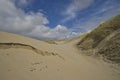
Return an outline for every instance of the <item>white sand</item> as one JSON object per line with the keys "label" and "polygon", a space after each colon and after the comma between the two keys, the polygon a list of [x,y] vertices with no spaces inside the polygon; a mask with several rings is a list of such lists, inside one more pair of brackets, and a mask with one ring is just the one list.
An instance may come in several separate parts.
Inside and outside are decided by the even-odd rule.
{"label": "white sand", "polygon": [[24,37],[8,33],[2,32],[0,32],[0,43],[19,43],[23,44],[30,45],[40,50],[41,50],[44,54],[47,50],[48,54],[51,54],[51,52],[58,54],[58,55],[44,55],[38,54],[32,50],[25,48],[25,49],[21,47],[17,48],[10,46],[11,47],[7,49],[0,47],[0,80],[120,80],[120,74],[117,74],[114,69],[113,69],[106,63],[100,60],[96,59],[95,58],[82,55],[81,55],[80,51],[76,48],[75,44],[79,41],[79,39],[73,40],[63,44],[58,42],[58,45],[54,44],[50,44],[43,42],[45,41],[40,41]]}

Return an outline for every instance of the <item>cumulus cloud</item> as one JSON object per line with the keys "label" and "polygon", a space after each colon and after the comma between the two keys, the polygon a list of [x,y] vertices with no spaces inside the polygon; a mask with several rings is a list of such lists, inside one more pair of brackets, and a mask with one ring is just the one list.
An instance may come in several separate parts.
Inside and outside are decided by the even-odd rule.
{"label": "cumulus cloud", "polygon": [[48,23],[47,17],[46,19],[43,14],[39,12],[37,13],[32,13],[32,12],[28,14],[24,13],[25,12],[20,9],[15,7],[15,5],[12,1],[8,0],[1,0],[0,7],[0,27],[1,25],[0,29],[6,31],[18,33],[27,33],[34,29],[36,26],[37,25],[43,25]]}
{"label": "cumulus cloud", "polygon": [[[76,33],[73,34],[73,32],[64,26],[60,25],[56,26],[55,28],[51,28],[47,26],[44,26],[49,23],[49,21],[45,16],[43,13],[39,12],[36,13],[32,12],[26,13],[20,8],[15,6],[15,0],[0,0],[0,30],[10,32],[24,35],[32,37],[39,39],[60,39],[65,38],[67,37],[65,36],[72,35],[68,37],[72,37],[74,35],[78,35],[76,34],[78,33],[74,34]],[[20,3],[25,3],[29,0],[18,0],[20,1],[24,1],[22,2]]]}
{"label": "cumulus cloud", "polygon": [[58,25],[54,28],[52,28],[52,29],[43,25],[44,26],[38,26],[30,33],[26,35],[28,35],[32,37],[34,37],[40,39],[51,39],[58,40],[66,38],[71,38],[79,35],[81,35],[77,33],[72,31],[72,30],[69,29],[64,26],[60,25]]}
{"label": "cumulus cloud", "polygon": [[90,6],[94,1],[95,0],[72,0],[72,2],[62,14],[66,16],[68,16],[64,19],[63,19],[62,23],[63,21],[63,23],[75,18],[77,16],[77,12],[81,11],[86,8]]}

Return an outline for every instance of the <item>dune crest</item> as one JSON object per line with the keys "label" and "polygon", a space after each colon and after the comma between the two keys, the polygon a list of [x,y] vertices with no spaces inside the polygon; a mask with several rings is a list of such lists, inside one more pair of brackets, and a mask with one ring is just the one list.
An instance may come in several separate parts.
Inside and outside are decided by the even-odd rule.
{"label": "dune crest", "polygon": [[38,49],[30,45],[28,45],[20,43],[0,43],[0,49],[4,49],[15,48],[13,49],[17,48],[26,49],[34,51],[34,52],[43,56],[57,56],[62,59],[64,60],[64,58],[56,53],[52,52],[44,51]]}

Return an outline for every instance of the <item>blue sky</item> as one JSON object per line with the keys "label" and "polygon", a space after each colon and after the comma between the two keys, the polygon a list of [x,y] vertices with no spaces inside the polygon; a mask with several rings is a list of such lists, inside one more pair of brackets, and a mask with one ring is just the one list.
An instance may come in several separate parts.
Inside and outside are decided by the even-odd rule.
{"label": "blue sky", "polygon": [[120,0],[0,0],[1,1],[0,6],[0,30],[14,33],[26,36],[32,37],[38,39],[57,39],[70,38],[81,35],[82,33],[91,31],[101,23],[120,13]]}

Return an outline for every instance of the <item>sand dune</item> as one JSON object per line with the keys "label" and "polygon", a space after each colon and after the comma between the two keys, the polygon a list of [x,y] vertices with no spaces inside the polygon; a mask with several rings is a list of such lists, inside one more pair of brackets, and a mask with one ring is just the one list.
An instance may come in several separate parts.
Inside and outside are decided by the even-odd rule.
{"label": "sand dune", "polygon": [[64,58],[57,54],[58,53],[44,51],[38,49],[30,45],[23,44],[19,43],[0,43],[0,49],[5,49],[14,48],[15,49],[16,48],[27,49],[32,51],[43,56],[51,56],[52,55],[57,56],[63,59],[64,59]]}
{"label": "sand dune", "polygon": [[113,69],[113,68],[112,64],[109,64],[101,60],[97,59],[93,57],[87,56],[82,55],[80,51],[76,48],[75,44],[77,44],[79,40],[79,38],[68,42],[62,43],[56,42],[59,44],[49,44],[43,41],[36,40],[29,38],[9,33],[4,32],[0,32],[0,80],[119,80],[120,78],[120,71]]}

